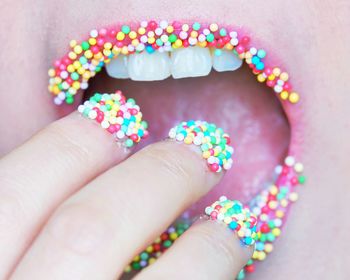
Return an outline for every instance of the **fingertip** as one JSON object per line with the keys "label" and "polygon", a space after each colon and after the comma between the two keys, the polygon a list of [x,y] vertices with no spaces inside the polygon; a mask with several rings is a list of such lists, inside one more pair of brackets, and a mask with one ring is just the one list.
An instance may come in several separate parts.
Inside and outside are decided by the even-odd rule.
{"label": "fingertip", "polygon": [[254,245],[247,246],[243,244],[240,238],[236,233],[231,230],[223,223],[213,220],[206,218],[202,218],[193,225],[194,230],[205,236],[207,236],[207,240],[211,243],[213,248],[217,255],[229,265],[233,269],[233,273],[236,274],[246,265],[253,255],[254,249]]}

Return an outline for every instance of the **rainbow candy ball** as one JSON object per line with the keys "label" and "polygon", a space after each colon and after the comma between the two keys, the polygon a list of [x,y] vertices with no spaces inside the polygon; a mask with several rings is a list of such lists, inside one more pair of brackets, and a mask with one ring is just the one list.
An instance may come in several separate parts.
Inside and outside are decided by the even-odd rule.
{"label": "rainbow candy ball", "polygon": [[220,172],[223,170],[221,169],[228,170],[232,167],[232,156],[235,149],[229,145],[231,141],[228,134],[224,133],[223,129],[219,128],[214,124],[211,124],[204,121],[195,121],[191,120],[179,124],[171,129],[168,134],[169,138],[181,142],[183,142],[188,145],[192,144],[198,146],[202,152],[202,156],[207,162],[209,169],[213,172]]}
{"label": "rainbow candy ball", "polygon": [[126,147],[130,148],[143,139],[147,138],[148,134],[147,130],[148,126],[147,122],[142,120],[142,115],[140,108],[132,98],[126,99],[121,91],[117,91],[113,94],[103,93],[105,94],[96,93],[88,100],[78,107],[78,111],[85,117],[95,121],[104,129],[114,136],[117,141],[122,143]]}

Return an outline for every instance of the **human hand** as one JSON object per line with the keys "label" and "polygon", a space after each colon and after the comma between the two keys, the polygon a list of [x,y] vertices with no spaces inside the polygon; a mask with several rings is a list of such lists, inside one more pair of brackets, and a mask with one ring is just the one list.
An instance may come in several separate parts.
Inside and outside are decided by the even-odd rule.
{"label": "human hand", "polygon": [[[29,274],[32,279],[112,279],[120,277],[128,263],[187,208],[205,194],[222,179],[222,173],[210,172],[197,147],[167,140],[150,145],[128,158],[131,150],[115,143],[110,135],[77,113],[73,113],[50,125],[0,161],[0,197],[1,201],[0,246],[3,252],[0,257],[0,278],[5,278],[12,274],[11,279],[26,279]],[[252,255],[253,247],[241,246],[237,236],[223,224],[206,219],[200,219],[154,264],[137,275],[135,279],[185,279],[230,279],[240,271]]]}

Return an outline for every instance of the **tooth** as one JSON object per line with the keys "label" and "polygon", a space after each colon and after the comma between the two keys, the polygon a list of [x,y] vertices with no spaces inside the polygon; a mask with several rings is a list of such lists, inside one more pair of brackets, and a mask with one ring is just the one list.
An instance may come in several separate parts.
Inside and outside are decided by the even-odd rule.
{"label": "tooth", "polygon": [[132,80],[140,81],[144,81],[161,80],[168,78],[170,75],[170,59],[168,53],[161,53],[157,51],[151,54],[146,51],[138,54],[133,54],[129,56],[128,65],[128,71],[129,75]]}
{"label": "tooth", "polygon": [[242,60],[235,55],[232,51],[224,50],[220,50],[219,55],[217,52],[219,50],[215,50],[213,56],[213,67],[216,71],[220,72],[229,71],[233,71],[241,67],[242,63]]}
{"label": "tooth", "polygon": [[111,60],[109,64],[106,65],[106,70],[109,76],[115,78],[124,79],[129,78],[128,70],[127,68],[128,60],[127,56],[123,55],[118,55],[118,57],[114,59]]}
{"label": "tooth", "polygon": [[171,71],[173,78],[177,79],[179,78],[192,77],[205,76],[209,74],[211,70],[212,66],[212,58],[210,52],[208,48],[202,48],[197,46],[195,47],[190,47],[178,49],[174,50],[171,54]]}

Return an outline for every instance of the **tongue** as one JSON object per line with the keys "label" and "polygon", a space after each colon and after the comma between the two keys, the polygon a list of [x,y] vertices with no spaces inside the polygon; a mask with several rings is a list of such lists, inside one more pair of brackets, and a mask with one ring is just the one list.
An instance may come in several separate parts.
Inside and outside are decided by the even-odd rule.
{"label": "tongue", "polygon": [[289,143],[290,135],[289,126],[279,102],[272,92],[256,82],[255,78],[248,69],[244,67],[234,72],[226,72],[222,73],[212,72],[208,77],[181,79],[175,80],[171,78],[163,81],[151,82],[137,82],[129,80],[119,80],[113,79],[104,74],[98,75],[91,83],[87,94],[95,92],[112,92],[119,88],[126,96],[135,98],[142,109],[145,120],[149,121],[150,139],[148,143],[162,140],[167,134],[169,129],[179,122],[184,120],[197,119],[215,123],[230,134],[235,151],[233,159],[234,163],[232,169],[227,172],[222,182],[207,196],[198,204],[202,209],[220,196],[225,195],[232,199],[239,199],[245,202],[252,198],[267,182],[271,181],[274,167],[285,157]]}

